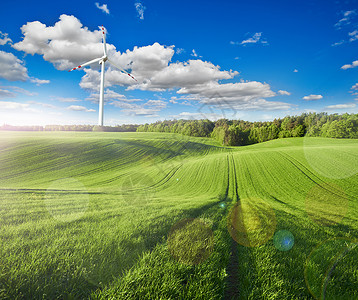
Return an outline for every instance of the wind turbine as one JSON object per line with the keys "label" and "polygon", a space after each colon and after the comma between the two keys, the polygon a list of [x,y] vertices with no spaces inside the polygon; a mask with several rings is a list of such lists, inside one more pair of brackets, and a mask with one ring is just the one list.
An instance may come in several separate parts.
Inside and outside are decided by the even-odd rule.
{"label": "wind turbine", "polygon": [[100,91],[99,112],[99,119],[98,124],[99,126],[103,126],[103,118],[104,98],[104,88],[105,66],[105,62],[107,61],[122,72],[126,74],[136,81],[137,81],[132,75],[124,70],[118,66],[111,60],[110,60],[107,55],[106,40],[105,36],[106,38],[105,30],[103,26],[101,26],[103,37],[103,51],[104,53],[102,57],[94,59],[70,70],[68,71],[70,72],[88,65],[98,62],[101,64],[101,74]]}

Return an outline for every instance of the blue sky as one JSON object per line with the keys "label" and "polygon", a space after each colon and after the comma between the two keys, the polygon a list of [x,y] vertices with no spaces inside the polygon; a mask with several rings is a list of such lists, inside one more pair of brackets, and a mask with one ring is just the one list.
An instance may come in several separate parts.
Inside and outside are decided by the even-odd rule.
{"label": "blue sky", "polygon": [[97,124],[98,117],[99,65],[95,64],[83,69],[67,72],[71,68],[102,55],[100,24],[105,26],[110,59],[134,75],[137,82],[112,67],[106,69],[104,125],[153,122],[159,120],[179,118],[192,119],[208,118],[214,120],[222,117],[258,121],[263,121],[310,111],[334,113],[358,113],[358,1],[168,1],[128,0],[124,1],[65,1],[52,4],[47,1],[29,1],[3,2],[0,16],[0,124],[27,125],[68,124]]}

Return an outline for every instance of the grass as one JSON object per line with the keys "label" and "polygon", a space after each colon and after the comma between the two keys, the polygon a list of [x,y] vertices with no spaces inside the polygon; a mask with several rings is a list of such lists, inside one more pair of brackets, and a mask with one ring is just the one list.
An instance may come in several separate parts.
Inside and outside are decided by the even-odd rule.
{"label": "grass", "polygon": [[[316,138],[296,138],[277,140],[244,147],[222,147],[210,139],[186,137],[174,134],[146,133],[0,132],[0,242],[0,298],[7,299],[221,299],[233,283],[227,278],[237,278],[236,287],[239,299],[358,299],[357,247],[358,233],[357,141]],[[282,243],[282,233],[294,238],[294,246],[287,251]],[[232,261],[232,250],[237,257],[235,265],[228,266]],[[236,247],[232,248],[233,239]]]}

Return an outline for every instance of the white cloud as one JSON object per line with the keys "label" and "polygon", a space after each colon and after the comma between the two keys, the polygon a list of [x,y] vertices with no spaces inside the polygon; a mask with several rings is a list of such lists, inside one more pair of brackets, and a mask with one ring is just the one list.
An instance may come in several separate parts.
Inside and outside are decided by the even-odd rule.
{"label": "white cloud", "polygon": [[50,83],[50,80],[42,80],[37,78],[31,77],[30,80],[31,82],[37,84],[35,85],[39,86],[43,84],[47,84]]}
{"label": "white cloud", "polygon": [[203,84],[198,84],[191,87],[185,87],[181,88],[178,92],[180,94],[199,94],[208,98],[219,96],[224,97],[231,97],[235,98],[239,97],[244,98],[249,98],[272,97],[276,95],[270,88],[268,84],[255,81],[242,81],[237,83],[232,83],[220,84],[217,82],[211,82]]}
{"label": "white cloud", "polygon": [[77,102],[82,101],[76,98],[71,98],[61,97],[57,97],[56,99],[61,102],[66,102],[64,103],[73,102]]}
{"label": "white cloud", "polygon": [[185,52],[185,49],[181,48],[177,48],[176,50],[176,54],[180,54]]}
{"label": "white cloud", "polygon": [[349,25],[351,23],[352,17],[354,17],[356,14],[355,10],[349,10],[351,11],[347,11],[343,12],[343,18],[342,18],[334,25],[337,29],[341,29],[343,25]]}
{"label": "white cloud", "polygon": [[291,93],[287,91],[283,90],[279,90],[278,93],[278,94],[283,95],[289,95],[287,96],[291,95]]}
{"label": "white cloud", "polygon": [[331,46],[335,47],[333,46],[338,46],[346,42],[343,40],[340,41],[335,43],[331,45]]}
{"label": "white cloud", "polygon": [[351,88],[353,90],[358,90],[358,83],[354,84]]}
{"label": "white cloud", "polygon": [[[172,63],[172,58],[175,53],[174,46],[165,46],[155,42],[152,46],[134,47],[133,51],[127,50],[120,54],[113,45],[107,44],[111,60],[122,68],[130,71],[138,82],[107,64],[108,68],[105,75],[105,88],[115,85],[127,86],[127,90],[142,89],[140,90],[161,91],[178,89],[177,94],[192,94],[197,97],[196,101],[203,103],[213,101],[218,105],[227,105],[243,109],[261,109],[266,110],[291,108],[291,104],[268,101],[263,98],[276,96],[268,84],[254,81],[234,83],[219,83],[219,81],[233,78],[240,73],[230,70],[220,70],[220,66],[198,59]],[[92,31],[82,25],[78,19],[73,16],[61,15],[59,21],[53,26],[47,26],[37,21],[28,23],[21,28],[24,35],[23,40],[15,44],[14,48],[30,54],[41,54],[45,60],[52,62],[58,69],[65,69],[102,55],[103,51],[101,41],[102,35],[100,30]],[[91,95],[86,99],[97,103],[100,80],[100,71],[89,68],[84,68],[85,75],[81,78],[80,87],[91,91]],[[149,107],[142,105],[132,107],[133,110],[140,109],[141,113],[147,115],[156,115],[158,107]],[[117,99],[123,105],[134,99],[126,99],[115,94],[106,90],[105,100]],[[251,38],[253,42],[247,41],[242,44],[261,42],[261,33],[257,33]],[[128,113],[135,112],[128,109]],[[197,54],[193,49],[193,54]]]}
{"label": "white cloud", "polygon": [[120,108],[122,112],[128,115],[134,116],[155,117],[159,117],[158,112],[159,112],[164,108],[166,107],[166,103],[161,100],[150,100],[145,103],[140,105],[135,103],[131,103],[120,101],[114,101],[110,104]]}
{"label": "white cloud", "polygon": [[168,101],[173,104],[179,103],[176,101],[178,100],[177,97],[173,96],[174,97],[170,97],[172,98]]}
{"label": "white cloud", "polygon": [[9,110],[18,110],[33,111],[33,110],[29,108],[29,104],[25,104],[17,102],[12,102],[0,101],[0,109]]}
{"label": "white cloud", "polygon": [[299,71],[296,69],[295,68],[293,72],[296,73]]}
{"label": "white cloud", "polygon": [[24,62],[11,53],[0,51],[0,78],[3,78],[10,81],[26,81],[28,78],[27,68],[24,66]]}
{"label": "white cloud", "polygon": [[358,30],[354,30],[353,32],[348,33],[348,34],[351,38],[350,37],[349,41],[352,42],[356,40],[358,40]]}
{"label": "white cloud", "polygon": [[65,109],[69,110],[76,111],[93,112],[97,111],[96,110],[92,109],[87,109],[86,107],[82,106],[75,105],[71,105],[72,106],[69,106]]}
{"label": "white cloud", "polygon": [[[119,100],[125,102],[134,102],[141,101],[143,100],[137,99],[127,99],[125,96],[125,95],[117,93],[112,90],[108,89],[106,89],[104,93],[104,101],[107,102],[111,101],[112,100]],[[94,103],[99,103],[99,92],[97,91],[93,92],[92,92],[89,97],[88,97],[84,100],[90,101]]]}
{"label": "white cloud", "polygon": [[135,86],[130,87],[129,89],[137,88],[145,90],[155,90],[159,91],[172,88],[184,88],[204,84],[213,81],[232,78],[239,73],[235,71],[221,71],[219,66],[216,66],[209,62],[205,62],[201,60],[190,60],[187,62],[179,62],[170,64],[165,68],[153,75],[151,78],[144,82]]}
{"label": "white cloud", "polygon": [[[116,62],[121,67],[125,69],[130,68],[133,75],[138,81],[137,83],[127,75],[110,67],[106,72],[105,79],[106,77],[105,85],[108,87],[114,85],[121,85],[130,86],[129,89],[137,89],[157,91],[161,91],[172,88],[190,86],[205,83],[213,80],[230,79],[239,73],[235,71],[221,71],[219,66],[216,66],[209,62],[205,62],[201,60],[190,60],[186,62],[182,62],[170,63],[175,51],[173,46],[166,47],[157,43],[152,45],[141,47],[134,47],[133,51],[128,50],[121,54],[115,53],[112,60]],[[82,79],[80,85],[83,89],[98,90],[100,79],[100,73],[90,69],[85,69],[86,74]]]}
{"label": "white cloud", "polygon": [[17,86],[0,86],[2,88],[4,88],[12,90],[14,92],[22,94],[29,96],[35,96],[39,94],[32,92],[31,92],[22,88],[21,88]]}
{"label": "white cloud", "polygon": [[33,101],[27,101],[27,103],[32,104],[33,104],[44,107],[49,108],[57,109],[59,108],[51,104],[39,102]]}
{"label": "white cloud", "polygon": [[199,56],[196,52],[195,49],[193,49],[191,55],[191,56],[196,57],[201,57],[203,56]]}
{"label": "white cloud", "polygon": [[[38,54],[43,56],[44,60],[51,62],[57,69],[62,70],[68,69],[103,55],[102,36],[101,30],[90,31],[87,27],[83,27],[81,23],[76,17],[63,14],[58,22],[53,26],[47,26],[39,21],[29,22],[20,28],[24,36],[23,40],[13,45],[14,49],[30,54]],[[115,46],[107,43],[107,48],[108,52],[115,51]]]}
{"label": "white cloud", "polygon": [[262,98],[266,98],[276,96],[276,93],[272,91],[268,84],[255,81],[244,81],[237,83],[230,83],[222,84],[213,81],[209,83],[182,88],[177,92],[180,94],[191,94],[199,96],[198,101],[207,105],[211,105],[216,107],[235,110],[282,110],[289,109],[292,105],[282,102],[268,101]]}
{"label": "white cloud", "polygon": [[354,61],[353,60],[352,64],[347,64],[342,66],[341,69],[345,70],[350,68],[354,68],[358,66],[358,60]]}
{"label": "white cloud", "polygon": [[110,12],[107,6],[107,4],[99,5],[99,4],[97,1],[95,4],[97,8],[101,10],[103,12],[107,14],[111,13]]}
{"label": "white cloud", "polygon": [[261,39],[262,33],[263,32],[258,32],[253,35],[253,36],[248,39],[244,40],[240,43],[241,45],[252,44],[260,43],[263,44],[267,44],[267,41]]}
{"label": "white cloud", "polygon": [[4,45],[8,43],[10,43],[11,45],[12,41],[10,38],[9,38],[7,33],[2,33],[0,30],[0,45]]}
{"label": "white cloud", "polygon": [[312,95],[304,96],[302,99],[307,101],[318,100],[322,99],[323,97],[322,95],[318,95],[310,94]]}
{"label": "white cloud", "polygon": [[148,106],[152,106],[163,109],[164,107],[165,109],[167,105],[164,101],[160,100],[149,100],[143,105]]}
{"label": "white cloud", "polygon": [[356,107],[356,104],[352,103],[350,104],[344,104],[330,105],[325,108],[330,110],[334,109],[347,109]]}
{"label": "white cloud", "polygon": [[0,99],[7,98],[14,98],[16,95],[12,92],[8,90],[2,89],[0,89]]}
{"label": "white cloud", "polygon": [[133,5],[135,5],[136,10],[138,14],[139,19],[143,20],[144,18],[144,12],[146,8],[146,6],[145,8],[141,2],[137,2]]}

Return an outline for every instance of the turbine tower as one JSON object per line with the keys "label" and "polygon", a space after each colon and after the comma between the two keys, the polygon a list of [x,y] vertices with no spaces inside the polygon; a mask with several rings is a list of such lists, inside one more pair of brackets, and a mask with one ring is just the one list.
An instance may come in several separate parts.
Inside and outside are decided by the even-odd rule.
{"label": "turbine tower", "polygon": [[105,68],[105,62],[108,62],[107,61],[122,72],[126,74],[136,81],[137,81],[132,75],[121,68],[108,58],[107,53],[106,42],[106,38],[105,30],[103,26],[101,26],[103,37],[103,51],[104,53],[102,57],[94,59],[70,70],[69,71],[69,72],[97,62],[101,65],[101,74],[100,91],[99,112],[99,119],[98,124],[99,126],[103,126],[103,120],[104,100],[104,90]]}

